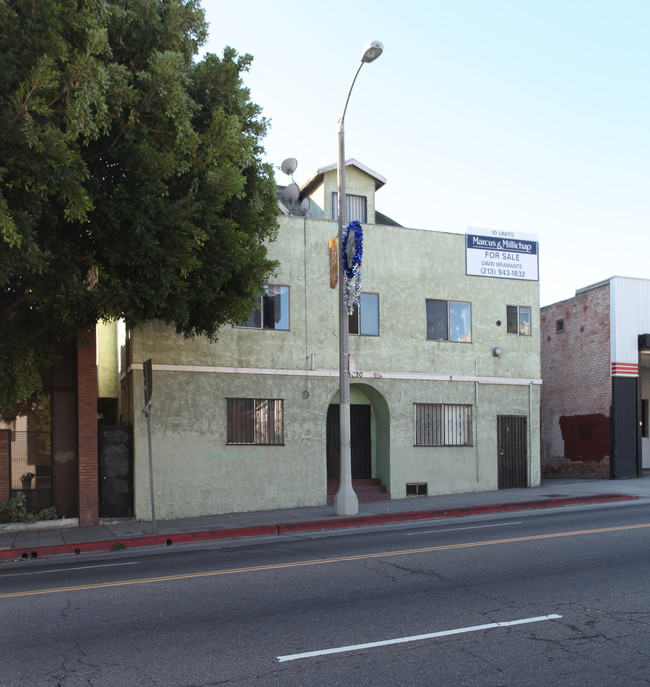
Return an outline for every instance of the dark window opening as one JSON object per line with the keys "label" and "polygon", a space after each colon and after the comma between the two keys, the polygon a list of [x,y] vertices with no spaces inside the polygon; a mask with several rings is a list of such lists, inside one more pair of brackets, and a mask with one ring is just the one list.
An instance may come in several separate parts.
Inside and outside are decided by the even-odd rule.
{"label": "dark window opening", "polygon": [[526,336],[530,336],[532,332],[531,321],[531,310],[530,306],[507,306],[507,333]]}
{"label": "dark window opening", "polygon": [[237,323],[237,327],[247,328],[289,330],[289,287],[278,285],[268,285],[264,287],[264,293],[259,302],[259,306],[253,309],[247,322]]}

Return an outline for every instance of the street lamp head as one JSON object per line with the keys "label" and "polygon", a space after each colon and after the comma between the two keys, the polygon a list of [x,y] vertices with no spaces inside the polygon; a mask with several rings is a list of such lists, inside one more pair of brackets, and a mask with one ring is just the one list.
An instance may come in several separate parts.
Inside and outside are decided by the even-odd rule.
{"label": "street lamp head", "polygon": [[361,62],[365,63],[369,63],[375,60],[382,54],[383,50],[383,44],[378,41],[370,41],[365,45],[363,53],[361,57]]}

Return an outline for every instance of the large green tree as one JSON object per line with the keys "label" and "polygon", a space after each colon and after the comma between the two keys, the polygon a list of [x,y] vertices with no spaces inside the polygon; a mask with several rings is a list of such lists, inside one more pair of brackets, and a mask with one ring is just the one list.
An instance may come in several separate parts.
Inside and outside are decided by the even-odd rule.
{"label": "large green tree", "polygon": [[264,243],[274,238],[277,227],[273,170],[261,161],[267,124],[241,80],[253,59],[228,47],[221,57],[210,54],[197,61],[198,51],[208,32],[199,0],[0,0],[0,411],[30,397],[40,386],[39,367],[52,361],[52,343],[92,328],[98,320],[121,317],[132,327],[152,319],[164,320],[186,336],[205,335],[214,339],[221,325],[243,320],[275,265],[268,259]]}

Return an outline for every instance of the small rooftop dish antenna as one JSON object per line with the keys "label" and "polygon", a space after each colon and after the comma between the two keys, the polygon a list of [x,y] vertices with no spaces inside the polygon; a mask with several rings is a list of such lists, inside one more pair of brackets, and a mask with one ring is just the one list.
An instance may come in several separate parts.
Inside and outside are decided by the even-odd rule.
{"label": "small rooftop dish antenna", "polygon": [[294,158],[286,158],[282,163],[280,167],[281,171],[291,177],[293,182],[293,175],[298,165],[298,161]]}
{"label": "small rooftop dish antenna", "polygon": [[294,158],[286,158],[279,167],[280,170],[291,178],[291,183],[284,188],[282,199],[280,203],[280,207],[283,212],[288,215],[296,215],[306,217],[310,217],[309,209],[310,205],[310,198],[304,198],[300,203],[300,188],[293,178],[293,174],[297,168],[299,162]]}
{"label": "small rooftop dish antenna", "polygon": [[299,200],[300,192],[298,185],[294,181],[292,183],[286,186],[284,190],[283,197],[284,200],[289,203],[294,203]]}

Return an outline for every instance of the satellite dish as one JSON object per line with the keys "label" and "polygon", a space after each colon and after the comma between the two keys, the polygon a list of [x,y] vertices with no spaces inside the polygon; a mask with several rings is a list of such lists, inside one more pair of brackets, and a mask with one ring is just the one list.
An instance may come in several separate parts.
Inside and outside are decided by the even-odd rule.
{"label": "satellite dish", "polygon": [[280,169],[286,174],[290,176],[293,174],[297,167],[298,163],[295,158],[286,158],[282,163]]}
{"label": "satellite dish", "polygon": [[285,188],[283,196],[284,200],[290,203],[293,203],[297,201],[300,195],[300,191],[298,186],[295,182],[290,184]]}
{"label": "satellite dish", "polygon": [[302,200],[300,207],[301,214],[305,215],[309,210],[310,206],[310,199],[307,197]]}

